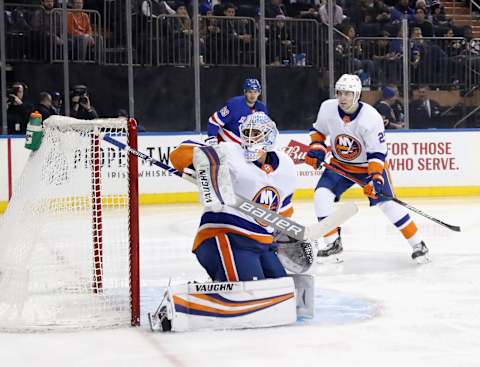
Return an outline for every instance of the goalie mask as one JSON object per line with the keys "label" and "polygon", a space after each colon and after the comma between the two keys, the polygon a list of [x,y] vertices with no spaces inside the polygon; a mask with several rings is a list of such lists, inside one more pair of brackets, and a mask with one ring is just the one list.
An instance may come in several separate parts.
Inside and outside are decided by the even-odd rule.
{"label": "goalie mask", "polygon": [[240,132],[241,144],[244,150],[245,159],[248,161],[256,161],[266,152],[273,151],[275,147],[275,143],[278,132],[274,121],[269,118],[264,112],[256,112],[247,116],[244,122],[241,123],[239,128]]}

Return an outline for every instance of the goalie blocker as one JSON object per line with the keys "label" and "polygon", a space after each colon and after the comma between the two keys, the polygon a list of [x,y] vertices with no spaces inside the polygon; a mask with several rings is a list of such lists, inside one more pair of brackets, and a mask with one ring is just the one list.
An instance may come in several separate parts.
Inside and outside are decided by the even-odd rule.
{"label": "goalie blocker", "polygon": [[149,314],[150,327],[152,331],[189,331],[205,329],[233,329],[266,327],[292,324],[299,318],[313,318],[313,311],[314,289],[312,276],[295,274],[290,277],[253,281],[239,282],[192,283],[169,287],[166,291],[164,297],[157,310],[153,315]]}

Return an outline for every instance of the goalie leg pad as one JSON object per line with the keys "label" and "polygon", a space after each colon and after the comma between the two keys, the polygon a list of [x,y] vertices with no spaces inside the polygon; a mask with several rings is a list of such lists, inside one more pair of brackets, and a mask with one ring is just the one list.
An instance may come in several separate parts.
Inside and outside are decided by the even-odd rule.
{"label": "goalie leg pad", "polygon": [[193,155],[193,163],[196,173],[197,184],[199,188],[199,193],[200,201],[202,205],[209,208],[214,211],[219,211],[223,205],[233,205],[236,201],[227,160],[227,152],[222,145],[212,147],[195,147]]}
{"label": "goalie leg pad", "polygon": [[[244,282],[192,283],[167,288],[164,305],[160,305],[159,310],[163,309],[168,310],[161,315],[166,315],[172,331],[186,331],[208,329],[233,329],[266,327],[291,324],[297,320],[296,309],[296,301],[294,283],[293,278],[285,277],[283,278]],[[152,318],[152,330],[163,330],[156,314]],[[167,324],[164,319],[162,324]]]}

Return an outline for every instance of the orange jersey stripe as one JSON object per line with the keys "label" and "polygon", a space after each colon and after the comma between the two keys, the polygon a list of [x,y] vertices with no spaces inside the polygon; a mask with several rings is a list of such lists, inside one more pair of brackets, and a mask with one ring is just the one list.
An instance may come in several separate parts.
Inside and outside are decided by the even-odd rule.
{"label": "orange jersey stripe", "polygon": [[216,237],[217,245],[219,251],[222,259],[222,262],[224,266],[224,270],[228,281],[239,281],[232,250],[228,239],[225,234]]}
{"label": "orange jersey stripe", "polygon": [[281,215],[285,217],[286,217],[290,218],[293,214],[294,210],[293,207],[291,207],[279,213]]}
{"label": "orange jersey stripe", "polygon": [[336,158],[332,157],[331,162],[330,164],[342,169],[348,172],[353,173],[361,174],[365,174],[368,172],[366,167],[355,166],[344,163],[337,160]]}
{"label": "orange jersey stripe", "polygon": [[271,244],[273,239],[271,235],[260,235],[248,234],[239,230],[235,230],[230,228],[206,228],[198,231],[194,240],[192,251],[193,252],[199,247],[202,242],[210,238],[211,238],[229,233],[235,234],[250,238],[260,243],[265,244]]}

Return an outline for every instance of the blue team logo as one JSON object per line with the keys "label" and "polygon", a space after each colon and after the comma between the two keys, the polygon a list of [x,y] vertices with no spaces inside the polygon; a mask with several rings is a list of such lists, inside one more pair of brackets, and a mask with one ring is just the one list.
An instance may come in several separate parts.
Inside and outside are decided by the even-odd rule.
{"label": "blue team logo", "polygon": [[[277,212],[280,206],[280,195],[278,191],[275,187],[270,186],[266,186],[259,190],[257,194],[254,197],[252,201],[256,203],[260,204],[269,209],[275,212]],[[269,224],[263,221],[256,220],[258,224],[259,224],[265,227]]]}
{"label": "blue team logo", "polygon": [[334,147],[335,151],[339,158],[347,161],[351,161],[359,157],[362,151],[361,143],[353,137],[345,134],[341,134],[336,137]]}

